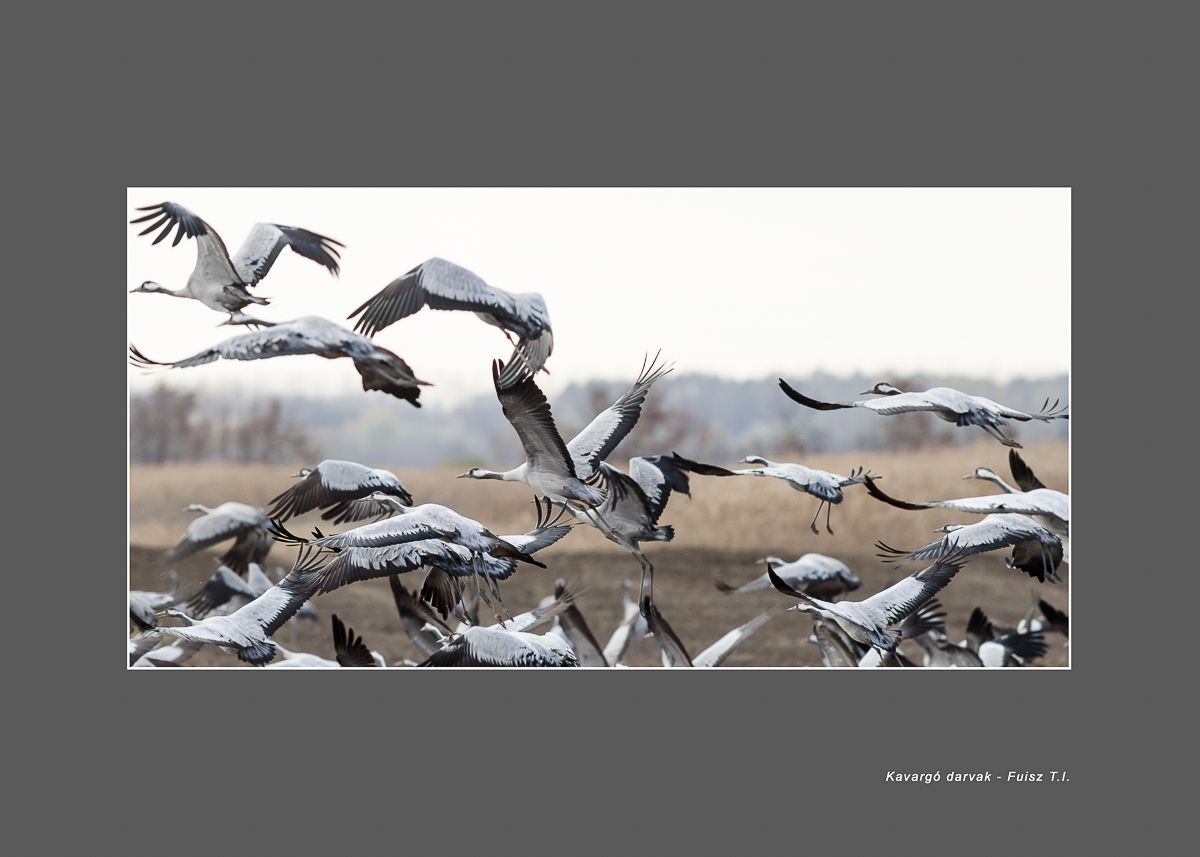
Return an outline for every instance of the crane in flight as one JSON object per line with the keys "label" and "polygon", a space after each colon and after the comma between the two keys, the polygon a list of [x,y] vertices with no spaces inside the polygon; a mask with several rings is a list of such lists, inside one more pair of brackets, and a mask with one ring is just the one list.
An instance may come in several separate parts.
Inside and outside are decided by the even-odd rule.
{"label": "crane in flight", "polygon": [[849,408],[865,408],[884,415],[891,415],[917,411],[930,412],[942,420],[954,423],[958,426],[979,426],[1006,446],[1020,448],[1021,444],[1003,434],[1001,428],[1008,425],[1007,418],[1019,421],[1069,419],[1066,408],[1058,409],[1058,400],[1051,407],[1047,398],[1040,413],[1030,414],[1010,408],[983,397],[974,396],[946,387],[936,387],[923,392],[904,392],[883,381],[859,395],[875,394],[882,398],[849,402],[823,402],[804,396],[780,378],[780,387],[788,397],[807,407],[820,410],[829,410]]}
{"label": "crane in flight", "polygon": [[158,293],[197,300],[215,311],[229,313],[231,318],[223,324],[261,325],[265,323],[239,312],[249,304],[268,305],[268,299],[251,294],[248,290],[265,277],[284,247],[327,268],[335,277],[339,271],[337,247],[345,247],[340,242],[305,229],[269,223],[256,223],[237,252],[231,257],[219,234],[193,212],[175,203],[165,202],[136,209],[150,213],[129,222],[135,224],[159,218],[138,234],[145,235],[163,226],[162,232],[154,239],[153,244],[161,242],[173,228],[178,228],[172,246],[177,246],[184,236],[197,241],[197,263],[183,289],[172,290],[154,281],[146,281],[130,292]]}
{"label": "crane in flight", "polygon": [[353,329],[370,336],[427,306],[435,310],[471,310],[483,321],[504,331],[515,348],[498,383],[506,386],[517,381],[522,374],[532,375],[545,370],[544,365],[553,350],[553,337],[545,301],[539,293],[515,294],[490,286],[469,270],[435,256],[393,281],[351,313],[348,319],[360,316]]}

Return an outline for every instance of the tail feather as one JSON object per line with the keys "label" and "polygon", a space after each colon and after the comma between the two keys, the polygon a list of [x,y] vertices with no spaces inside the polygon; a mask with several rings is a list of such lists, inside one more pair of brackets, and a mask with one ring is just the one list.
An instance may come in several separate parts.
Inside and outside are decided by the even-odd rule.
{"label": "tail feather", "polygon": [[274,646],[266,642],[256,642],[251,645],[238,650],[237,657],[241,660],[256,666],[261,666],[266,664],[273,660],[276,654],[276,650]]}

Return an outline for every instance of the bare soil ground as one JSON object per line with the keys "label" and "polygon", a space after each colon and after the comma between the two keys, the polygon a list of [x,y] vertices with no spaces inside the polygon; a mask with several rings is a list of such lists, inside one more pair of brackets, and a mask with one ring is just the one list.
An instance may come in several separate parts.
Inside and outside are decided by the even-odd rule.
{"label": "bare soil ground", "polygon": [[[660,522],[677,528],[674,542],[642,545],[655,566],[655,601],[690,653],[697,654],[728,631],[784,599],[773,591],[726,595],[712,585],[717,578],[737,586],[765,572],[755,561],[772,554],[790,561],[809,551],[841,558],[864,582],[855,598],[865,597],[921,567],[882,563],[873,544],[879,540],[911,550],[937,538],[933,528],[952,522],[970,523],[979,517],[937,510],[906,512],[875,501],[859,486],[847,489],[845,501],[832,511],[833,532],[814,535],[808,527],[818,501],[776,480],[747,477],[692,477],[692,498],[673,496]],[[183,511],[190,502],[214,506],[231,499],[266,508],[273,496],[289,487],[295,467],[131,466],[130,477],[130,589],[160,591],[170,588],[156,559],[182,535],[195,514]],[[598,641],[605,643],[621,619],[621,580],[640,580],[637,560],[590,528],[580,527],[538,556],[549,568],[523,567],[501,587],[505,603],[513,614],[534,607],[560,577],[583,590],[576,601]],[[891,495],[916,502],[995,493],[991,484],[961,477],[981,465],[1008,477],[1007,450],[986,438],[968,447],[902,453],[867,453],[805,458],[806,465],[843,473],[862,465],[885,478],[881,484]],[[333,658],[330,615],[335,613],[390,664],[422,659],[399,625],[387,579],[353,584],[313,600],[321,620],[295,620],[274,638],[284,647]],[[1015,625],[1038,597],[1069,613],[1069,566],[1060,566],[1061,584],[1042,583],[1004,565],[1002,552],[975,556],[940,595],[951,640],[962,640],[970,611],[978,605],[994,620]],[[455,479],[453,470],[396,471],[418,502],[440,502],[479,520],[500,533],[521,533],[533,525],[532,492],[520,485]],[[807,615],[786,611],[775,616],[731,655],[725,666],[821,666],[818,649],[806,640],[813,626]],[[1020,452],[1047,486],[1068,491],[1066,444],[1044,443]],[[199,585],[217,568],[216,548],[174,566],[184,585]],[[657,645],[652,638],[635,642],[624,660],[630,666],[661,666]],[[1069,666],[1069,651],[1058,634],[1048,634],[1049,652],[1035,666]],[[235,656],[208,647],[190,662],[197,666],[242,666]],[[275,548],[267,568],[291,568],[296,550]],[[301,534],[322,523],[316,514],[298,518],[289,528]],[[410,590],[419,585],[419,572],[402,576]],[[920,650],[908,642],[904,650],[919,664]]]}

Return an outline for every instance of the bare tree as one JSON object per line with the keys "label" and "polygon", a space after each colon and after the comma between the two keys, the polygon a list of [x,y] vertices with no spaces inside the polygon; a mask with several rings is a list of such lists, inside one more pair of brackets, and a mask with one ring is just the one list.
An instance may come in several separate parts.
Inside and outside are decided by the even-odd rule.
{"label": "bare tree", "polygon": [[149,395],[132,397],[130,403],[130,459],[138,463],[195,462],[210,460],[227,460],[242,463],[285,463],[314,460],[320,456],[297,421],[284,417],[282,402],[278,399],[254,402],[245,416],[240,418],[231,413],[227,402],[222,402],[214,420],[202,415],[197,395],[193,392],[179,392],[160,384]]}

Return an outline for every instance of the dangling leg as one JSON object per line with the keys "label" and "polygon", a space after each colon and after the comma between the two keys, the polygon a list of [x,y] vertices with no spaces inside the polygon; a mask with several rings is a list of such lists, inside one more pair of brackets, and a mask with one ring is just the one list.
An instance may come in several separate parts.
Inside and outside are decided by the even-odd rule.
{"label": "dangling leg", "polygon": [[826,502],[827,516],[826,529],[831,535],[834,534],[830,526],[830,516],[832,507],[832,503]]}
{"label": "dangling leg", "polygon": [[988,424],[980,424],[985,431],[1001,442],[1005,446],[1016,448],[1023,448],[1022,444],[1008,437],[1001,432],[998,427]]}
{"label": "dangling leg", "polygon": [[[498,604],[502,615],[509,620],[513,619],[511,615],[504,604],[500,595],[498,583],[499,582],[490,577],[485,575],[490,590],[493,596],[494,603]],[[501,627],[505,627],[504,620],[498,617]]]}
{"label": "dangling leg", "polygon": [[[641,586],[639,592],[639,605],[641,605],[648,599],[649,604],[653,604],[653,566],[641,551],[639,546],[635,546],[636,550],[635,556],[638,560],[642,568]],[[647,572],[649,572],[649,587],[648,592],[646,584]],[[641,615],[646,616],[644,609]]]}
{"label": "dangling leg", "polygon": [[483,599],[493,611],[495,617],[499,622],[499,617],[493,604],[481,580],[479,554],[476,552],[473,562],[473,574],[475,579],[476,587],[479,597]]}
{"label": "dangling leg", "polygon": [[587,509],[581,510],[587,518],[595,523],[598,529],[610,539],[620,544],[621,542],[615,530],[600,514],[594,507]]}
{"label": "dangling leg", "polygon": [[825,504],[825,500],[820,500],[818,507],[810,524],[811,531],[815,534],[819,534],[819,531],[815,524],[821,509]]}

